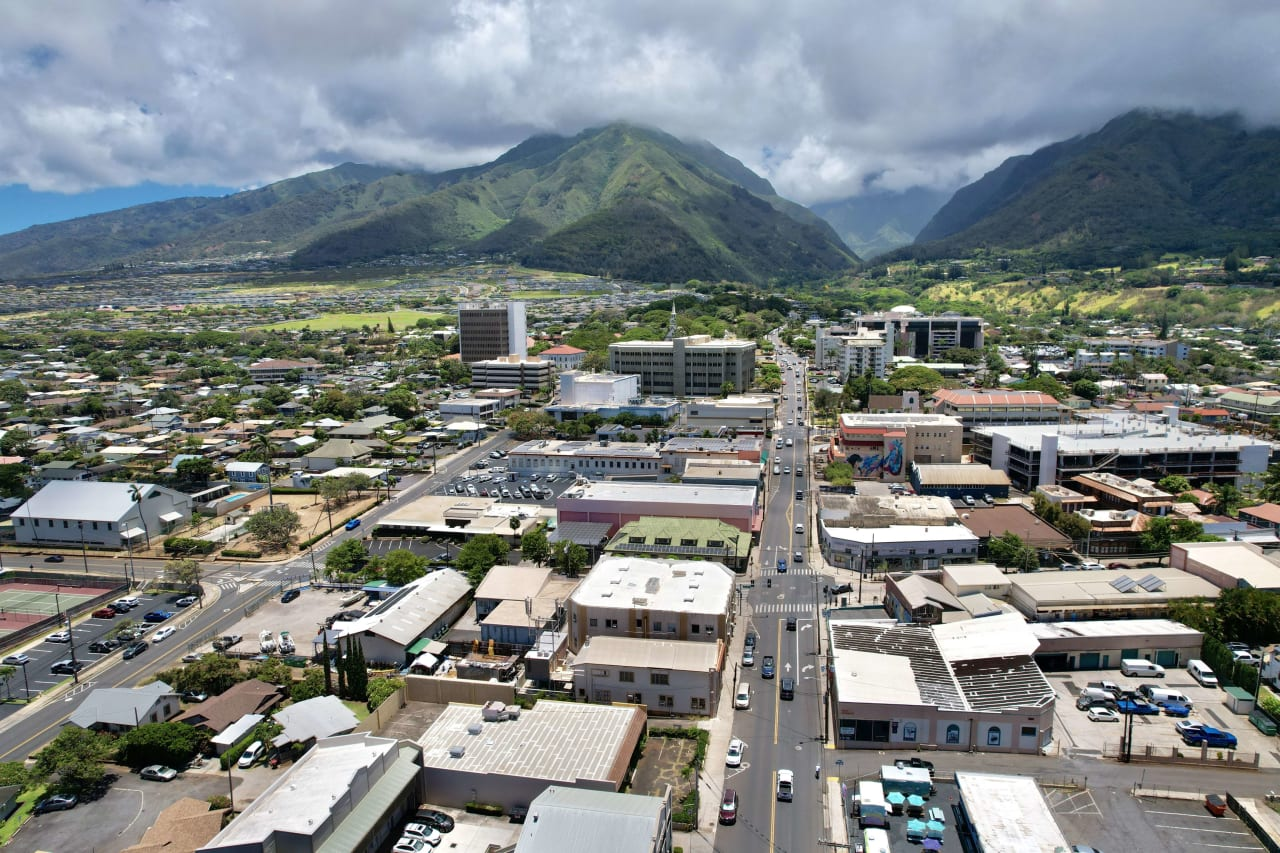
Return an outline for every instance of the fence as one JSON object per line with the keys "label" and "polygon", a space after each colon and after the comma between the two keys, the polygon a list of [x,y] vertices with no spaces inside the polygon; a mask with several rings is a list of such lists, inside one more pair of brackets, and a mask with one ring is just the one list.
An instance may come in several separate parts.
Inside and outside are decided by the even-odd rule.
{"label": "fence", "polygon": [[[1280,841],[1273,832],[1271,828],[1262,824],[1253,813],[1254,807],[1258,807],[1257,801],[1250,799],[1242,801],[1227,791],[1226,799],[1229,807],[1253,832],[1256,837],[1270,853],[1280,853]],[[1267,808],[1264,804],[1261,808]]]}
{"label": "fence", "polygon": [[[1149,744],[1135,747],[1129,757],[1134,762],[1193,765],[1210,765],[1223,768],[1256,770],[1259,766],[1260,754],[1234,751],[1206,746],[1184,748],[1176,746],[1170,747],[1162,747]],[[1118,743],[1105,743],[1102,751],[1105,758],[1121,759],[1126,755]]]}
{"label": "fence", "polygon": [[355,732],[368,732],[375,735],[379,734],[382,729],[407,703],[405,696],[407,690],[402,687],[391,694],[367,717],[357,725]]}
{"label": "fence", "polygon": [[405,677],[406,684],[405,695],[409,701],[445,704],[456,702],[481,705],[490,700],[494,700],[509,704],[516,704],[516,692],[513,685],[484,681],[474,681],[465,679],[410,675]]}

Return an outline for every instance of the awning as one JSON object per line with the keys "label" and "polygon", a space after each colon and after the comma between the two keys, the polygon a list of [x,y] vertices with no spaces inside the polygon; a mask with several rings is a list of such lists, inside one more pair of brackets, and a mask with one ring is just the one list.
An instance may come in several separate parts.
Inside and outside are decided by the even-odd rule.
{"label": "awning", "polygon": [[131,540],[145,535],[145,532],[142,528],[132,527],[121,532],[122,539],[127,540]]}
{"label": "awning", "polygon": [[423,653],[414,659],[411,664],[411,667],[422,667],[429,670],[434,668],[438,664],[439,660],[436,656],[429,653]]}
{"label": "awning", "polygon": [[182,513],[176,511],[163,514],[159,517],[162,522],[169,523],[181,520],[183,517]]}
{"label": "awning", "polygon": [[425,637],[418,640],[407,649],[407,653],[411,655],[417,655],[422,653],[432,641],[430,637]]}

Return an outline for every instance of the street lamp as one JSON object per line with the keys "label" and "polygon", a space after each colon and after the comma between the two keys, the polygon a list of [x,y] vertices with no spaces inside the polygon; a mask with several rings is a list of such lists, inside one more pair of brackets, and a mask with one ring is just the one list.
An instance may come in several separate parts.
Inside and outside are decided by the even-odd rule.
{"label": "street lamp", "polygon": [[[78,670],[74,642],[74,634],[71,628],[70,618],[68,614],[66,621],[66,628],[68,635],[73,679],[74,683],[78,684]],[[63,624],[63,617],[60,605],[60,585],[55,587],[55,607],[57,612],[58,622],[60,626]]]}
{"label": "street lamp", "polygon": [[82,557],[85,575],[88,573],[87,554],[87,550],[84,535],[83,524],[83,520],[77,521],[82,549]]}

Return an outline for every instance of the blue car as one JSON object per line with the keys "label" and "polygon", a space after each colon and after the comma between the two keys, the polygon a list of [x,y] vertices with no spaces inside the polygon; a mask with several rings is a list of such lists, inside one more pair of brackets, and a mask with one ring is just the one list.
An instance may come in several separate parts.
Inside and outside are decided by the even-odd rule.
{"label": "blue car", "polygon": [[151,623],[158,623],[163,622],[172,617],[175,613],[167,611],[158,610],[146,613],[143,617],[144,621]]}
{"label": "blue car", "polygon": [[348,521],[345,525],[345,529],[349,531],[355,529],[361,525],[361,520],[357,518]]}
{"label": "blue car", "polygon": [[1174,702],[1168,702],[1163,707],[1164,713],[1169,716],[1185,718],[1189,717],[1191,708],[1183,704]]}
{"label": "blue car", "polygon": [[775,662],[773,656],[766,655],[763,659],[761,674],[762,678],[771,679],[775,677]]}
{"label": "blue car", "polygon": [[779,574],[787,572],[787,562],[785,558],[777,560],[777,571]]}
{"label": "blue car", "polygon": [[1119,713],[1124,714],[1147,715],[1158,715],[1160,712],[1160,707],[1144,700],[1135,700],[1125,699],[1118,702],[1116,708]]}
{"label": "blue car", "polygon": [[1208,726],[1203,726],[1197,730],[1189,730],[1183,734],[1184,741],[1190,745],[1199,745],[1206,742],[1209,747],[1235,749],[1238,743],[1236,736],[1228,732]]}

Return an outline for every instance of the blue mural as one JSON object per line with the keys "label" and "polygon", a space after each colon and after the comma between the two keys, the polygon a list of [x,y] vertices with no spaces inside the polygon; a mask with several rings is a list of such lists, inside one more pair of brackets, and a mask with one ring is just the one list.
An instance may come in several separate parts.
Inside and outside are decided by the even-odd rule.
{"label": "blue mural", "polygon": [[890,451],[886,454],[873,454],[862,458],[858,464],[858,475],[864,478],[874,477],[882,473],[887,473],[896,476],[902,472],[904,455],[901,439],[893,439],[890,444]]}

